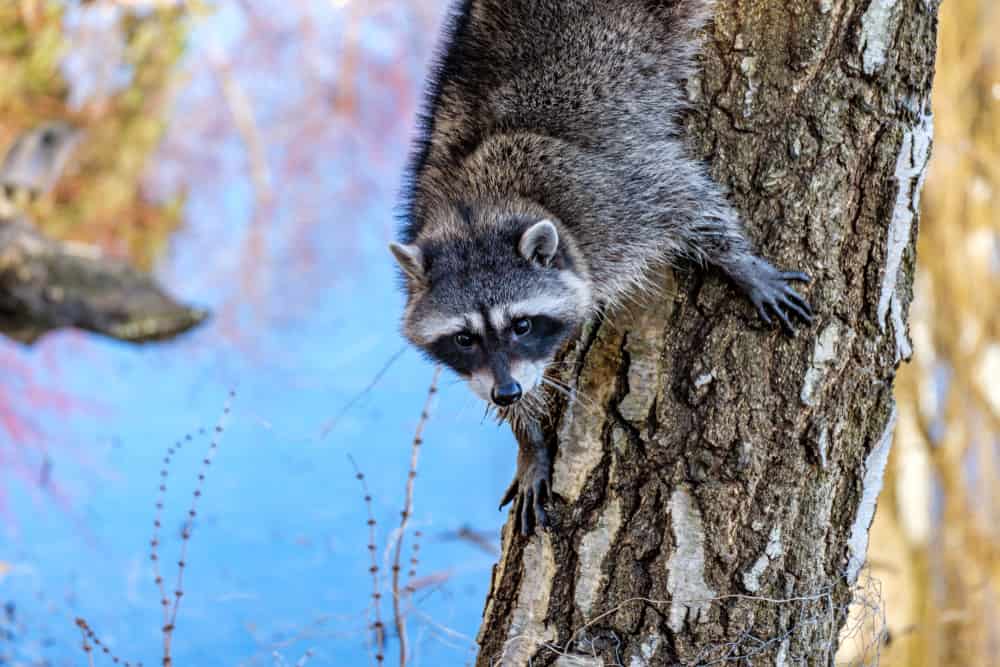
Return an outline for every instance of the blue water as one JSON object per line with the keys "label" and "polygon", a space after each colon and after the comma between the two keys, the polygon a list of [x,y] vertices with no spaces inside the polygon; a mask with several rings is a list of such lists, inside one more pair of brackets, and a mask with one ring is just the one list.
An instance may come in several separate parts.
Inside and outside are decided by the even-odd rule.
{"label": "blue water", "polygon": [[[233,415],[221,437],[219,452],[210,469],[190,547],[185,595],[177,629],[177,664],[235,664],[322,621],[318,633],[283,650],[288,656],[312,648],[319,664],[364,664],[366,612],[369,594],[366,513],[347,455],[352,454],[366,474],[374,500],[382,546],[398,522],[413,431],[433,369],[413,353],[404,354],[363,401],[345,415],[325,439],[320,436],[331,417],[366,385],[401,344],[393,329],[397,303],[388,263],[372,257],[371,275],[327,292],[317,318],[257,332],[259,345],[284,350],[279,365],[246,358],[219,341],[211,326],[177,344],[140,350],[93,340],[74,344],[77,360],[61,359],[59,371],[66,390],[94,401],[107,411],[99,419],[73,418],[51,434],[65,443],[53,455],[53,479],[70,486],[74,505],[68,513],[50,502],[35,503],[15,486],[11,507],[19,536],[5,545],[3,558],[16,566],[4,585],[4,597],[16,600],[28,644],[52,638],[56,645],[38,653],[58,664],[80,664],[69,617],[83,615],[120,654],[155,665],[159,631],[157,599],[147,556],[159,473],[165,448],[191,430],[215,424],[230,387],[237,387]],[[465,525],[495,532],[503,520],[495,505],[512,473],[513,446],[508,435],[490,423],[482,424],[476,402],[447,378],[426,433],[417,480],[415,524],[424,534],[418,575],[446,572],[451,576],[440,588],[417,595],[419,613],[470,638],[475,633],[493,558],[469,545],[441,538]],[[171,559],[207,440],[198,438],[177,456],[170,469],[165,525],[164,561]],[[469,641],[438,641],[435,627],[413,618],[410,633],[420,637],[415,664],[462,664]],[[93,463],[74,463],[68,448],[84,451]],[[33,602],[38,593],[57,605],[55,613]],[[44,346],[59,346],[59,336]]]}
{"label": "blue water", "polygon": [[[396,329],[401,302],[385,243],[393,228],[393,207],[417,90],[430,45],[402,18],[395,15],[373,19],[365,29],[374,63],[393,61],[393,49],[416,49],[395,89],[357,75],[366,122],[358,129],[333,126],[323,143],[355,146],[353,151],[332,151],[298,171],[284,170],[281,162],[301,145],[269,144],[278,198],[265,217],[263,256],[246,250],[255,209],[242,144],[231,132],[211,141],[221,167],[201,183],[190,183],[185,225],[156,271],[177,295],[216,311],[208,325],[173,343],[137,348],[70,332],[52,335],[30,350],[1,341],[2,351],[30,369],[33,382],[65,392],[81,409],[69,412],[39,408],[32,414],[43,434],[31,446],[45,448],[48,463],[38,465],[38,477],[0,473],[6,504],[0,524],[0,562],[13,567],[0,581],[0,640],[0,664],[86,665],[73,619],[82,616],[121,659],[159,665],[161,619],[149,556],[159,476],[165,449],[185,434],[215,427],[231,389],[237,393],[198,505],[174,642],[174,665],[293,665],[309,649],[312,665],[369,665],[370,584],[366,506],[347,455],[352,455],[367,477],[378,522],[379,556],[399,522],[412,437],[434,369],[410,349],[323,435],[333,419],[404,345]],[[515,450],[510,434],[482,417],[482,408],[462,384],[445,375],[427,427],[419,465],[413,526],[422,532],[418,575],[436,582],[416,592],[407,621],[414,665],[462,665],[469,662],[495,555],[453,535],[467,525],[495,543],[504,517],[495,507],[513,471]],[[175,456],[169,470],[160,552],[169,591],[173,588],[180,533],[208,441],[197,436]],[[213,94],[210,82],[195,76],[177,114],[160,170],[168,182],[186,169],[182,158],[169,156],[169,146],[196,144],[187,125],[192,108]],[[245,81],[264,125],[284,119],[297,102],[250,77]],[[235,29],[224,16],[196,30],[192,55],[213,36]],[[388,103],[398,106],[391,122],[379,115]],[[385,589],[382,616],[388,620],[392,604]],[[389,664],[395,664],[395,639],[388,637]],[[407,533],[404,561],[409,559],[413,533]]]}

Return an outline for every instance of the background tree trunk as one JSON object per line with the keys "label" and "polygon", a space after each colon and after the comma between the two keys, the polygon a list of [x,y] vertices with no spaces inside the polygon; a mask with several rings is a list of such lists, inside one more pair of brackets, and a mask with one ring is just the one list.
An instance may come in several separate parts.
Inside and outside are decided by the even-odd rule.
{"label": "background tree trunk", "polygon": [[567,354],[581,399],[561,411],[550,429],[556,454],[552,532],[525,540],[509,522],[484,613],[477,665],[831,664],[864,561],[869,530],[896,419],[892,388],[897,364],[911,354],[905,324],[911,293],[919,196],[932,141],[931,96],[938,0],[724,0],[707,35],[704,74],[688,86],[696,107],[688,121],[695,149],[711,161],[715,177],[728,186],[761,252],[781,267],[807,270],[815,279],[807,294],[819,316],[796,340],[759,326],[751,306],[713,274],[665,276],[664,297],[618,313],[590,328]]}

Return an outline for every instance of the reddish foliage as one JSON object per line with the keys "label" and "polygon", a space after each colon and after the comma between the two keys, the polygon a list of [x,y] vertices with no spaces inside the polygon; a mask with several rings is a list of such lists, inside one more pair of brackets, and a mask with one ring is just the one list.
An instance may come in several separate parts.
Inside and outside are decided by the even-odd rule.
{"label": "reddish foliage", "polygon": [[[329,267],[342,271],[356,267],[359,226],[374,211],[384,210],[384,234],[394,226],[389,204],[394,201],[419,95],[422,73],[433,39],[412,43],[414,34],[433,35],[444,3],[352,2],[339,9],[302,0],[239,2],[204,26],[213,36],[198,40],[206,52],[189,54],[190,74],[152,182],[159,192],[189,191],[219,221],[199,245],[216,257],[204,257],[198,266],[217,273],[197,278],[207,284],[239,287],[221,295],[223,305],[218,314],[227,335],[240,338],[240,315],[292,317],[307,312],[311,301],[310,287],[336,280]],[[232,192],[252,191],[252,207],[243,221],[233,219]]]}
{"label": "reddish foliage", "polygon": [[[12,344],[0,341],[0,368],[4,369],[0,381],[0,470],[14,479],[20,479],[28,488],[45,490],[61,504],[68,504],[68,500],[51,477],[51,461],[46,430],[43,425],[46,421],[81,411],[87,406],[69,394],[51,386],[39,379],[33,367],[25,362]],[[6,482],[0,485],[0,514],[5,506],[5,490],[10,486]]]}

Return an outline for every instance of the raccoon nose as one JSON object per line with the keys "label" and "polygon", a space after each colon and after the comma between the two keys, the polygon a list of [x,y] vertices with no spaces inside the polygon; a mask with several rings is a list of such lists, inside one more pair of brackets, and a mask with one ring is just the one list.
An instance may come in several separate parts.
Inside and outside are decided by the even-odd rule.
{"label": "raccoon nose", "polygon": [[515,404],[522,396],[522,387],[516,382],[513,381],[505,384],[493,386],[492,395],[492,399],[495,404],[502,407],[506,407]]}

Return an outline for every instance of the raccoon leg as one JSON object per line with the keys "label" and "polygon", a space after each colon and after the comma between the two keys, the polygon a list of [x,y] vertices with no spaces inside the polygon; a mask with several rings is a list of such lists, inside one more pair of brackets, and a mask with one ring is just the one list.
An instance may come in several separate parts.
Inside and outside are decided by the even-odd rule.
{"label": "raccoon leg", "polygon": [[800,271],[781,271],[755,253],[743,230],[738,213],[728,204],[721,190],[692,164],[678,164],[676,177],[667,182],[665,201],[692,201],[701,203],[697,207],[687,206],[673,209],[668,233],[674,246],[673,253],[718,267],[744,292],[754,305],[761,318],[769,325],[773,324],[772,317],[776,317],[787,334],[794,335],[792,316],[810,324],[814,318],[811,307],[790,284],[794,282],[809,282],[810,278]]}
{"label": "raccoon leg", "polygon": [[765,260],[751,253],[737,258],[728,264],[719,264],[729,277],[743,290],[754,305],[759,315],[768,325],[772,325],[771,314],[778,318],[785,333],[791,336],[795,336],[795,330],[790,320],[790,313],[807,323],[813,322],[813,312],[810,306],[791,286],[792,282],[810,283],[810,277],[803,272],[793,271],[780,271]]}
{"label": "raccoon leg", "polygon": [[[795,336],[795,329],[792,323],[792,316],[808,324],[813,322],[813,310],[802,296],[790,285],[794,282],[810,283],[811,278],[801,271],[782,271],[753,253],[737,223],[720,223],[708,230],[696,228],[687,230],[689,234],[687,240],[695,251],[686,253],[716,266],[738,287],[742,290],[753,304],[762,320],[769,325],[773,325],[772,317],[777,317],[785,334]],[[690,236],[691,231],[703,231],[704,236]]]}
{"label": "raccoon leg", "polygon": [[517,468],[514,479],[505,493],[500,503],[500,509],[515,500],[515,513],[519,518],[522,536],[529,537],[533,532],[535,525],[546,530],[550,527],[549,519],[543,505],[544,501],[550,498],[552,467],[551,458],[547,448],[541,426],[536,420],[529,418],[522,421],[524,434],[519,434],[515,431],[519,445]]}

